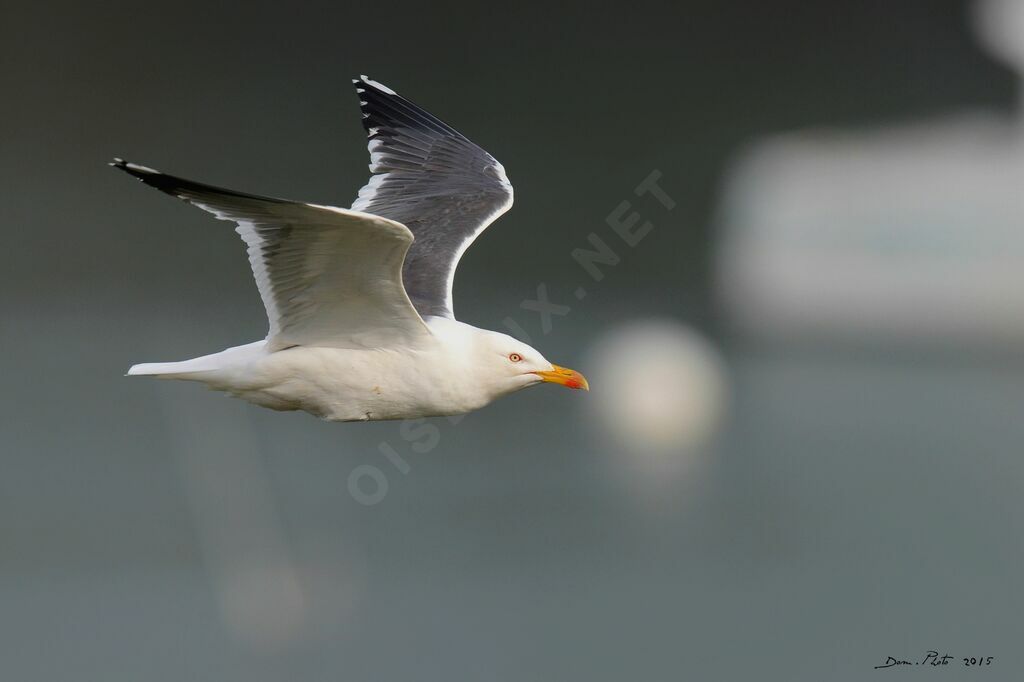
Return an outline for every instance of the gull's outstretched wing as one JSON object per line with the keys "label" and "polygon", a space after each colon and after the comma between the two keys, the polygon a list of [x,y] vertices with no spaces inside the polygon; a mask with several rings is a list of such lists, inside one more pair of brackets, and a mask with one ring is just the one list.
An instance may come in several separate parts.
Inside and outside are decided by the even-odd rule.
{"label": "gull's outstretched wing", "polygon": [[363,76],[354,81],[362,109],[364,126],[369,135],[371,182],[361,189],[352,209],[385,217],[406,225],[416,237],[403,266],[403,279],[407,293],[420,314],[453,317],[452,288],[455,270],[462,253],[485,228],[512,205],[513,192],[503,168],[493,157],[451,127],[383,85]]}
{"label": "gull's outstretched wing", "polygon": [[399,222],[351,210],[307,204],[246,194],[190,181],[117,159],[113,165],[153,187],[184,200],[215,215],[219,219],[236,222],[236,229],[248,247],[249,260],[269,319],[268,346],[275,350],[297,345],[340,347],[380,347],[415,344],[429,337],[431,333],[409,301],[401,282],[401,265],[414,236]]}

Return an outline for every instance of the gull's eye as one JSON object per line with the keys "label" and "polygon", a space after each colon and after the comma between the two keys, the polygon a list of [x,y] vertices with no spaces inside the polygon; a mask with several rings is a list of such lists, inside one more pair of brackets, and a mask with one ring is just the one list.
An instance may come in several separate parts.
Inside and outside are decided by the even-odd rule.
{"label": "gull's eye", "polygon": [[511,362],[519,362],[522,360],[522,356],[520,354],[516,353],[511,353],[508,357]]}

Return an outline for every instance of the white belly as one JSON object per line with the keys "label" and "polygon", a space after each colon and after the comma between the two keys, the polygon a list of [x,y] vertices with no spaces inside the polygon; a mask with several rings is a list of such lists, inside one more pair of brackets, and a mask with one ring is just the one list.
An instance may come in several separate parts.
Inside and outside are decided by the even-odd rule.
{"label": "white belly", "polygon": [[255,356],[249,354],[236,364],[226,350],[223,364],[216,370],[178,378],[197,380],[261,406],[277,410],[302,410],[331,421],[354,421],[400,419],[458,414],[479,408],[489,400],[460,384],[458,375],[448,371],[445,362],[428,351],[413,351],[406,349],[375,349],[365,350],[307,347],[296,348]]}

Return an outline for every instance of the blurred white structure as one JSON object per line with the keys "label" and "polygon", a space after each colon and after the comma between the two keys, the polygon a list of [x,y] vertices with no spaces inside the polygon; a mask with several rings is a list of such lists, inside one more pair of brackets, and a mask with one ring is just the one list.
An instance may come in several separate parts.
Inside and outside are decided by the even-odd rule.
{"label": "blurred white structure", "polygon": [[[719,292],[726,310],[741,329],[757,335],[790,338],[821,335],[860,339],[1017,344],[1024,338],[1024,111],[1011,116],[967,111],[935,120],[868,132],[815,131],[794,133],[758,142],[740,159],[727,179],[720,215]],[[990,50],[1024,77],[1024,1],[988,0],[975,6],[975,24]]]}
{"label": "blurred white structure", "polygon": [[[202,556],[217,596],[221,615],[228,632],[239,641],[257,649],[278,650],[292,644],[301,634],[307,619],[308,603],[297,566],[288,543],[269,477],[261,459],[260,445],[242,411],[222,403],[200,409],[194,401],[184,401],[165,391],[161,393],[169,433],[173,434],[173,449],[182,471],[182,479],[192,513]],[[203,430],[187,428],[191,424],[205,424]]]}
{"label": "blurred white structure", "polygon": [[593,412],[595,426],[616,446],[616,452],[624,459],[631,462],[638,456],[686,467],[700,452],[715,432],[724,412],[727,393],[724,366],[720,356],[708,342],[695,332],[673,321],[659,320],[640,320],[617,328],[600,338],[588,354],[587,366],[595,387],[587,404]]}

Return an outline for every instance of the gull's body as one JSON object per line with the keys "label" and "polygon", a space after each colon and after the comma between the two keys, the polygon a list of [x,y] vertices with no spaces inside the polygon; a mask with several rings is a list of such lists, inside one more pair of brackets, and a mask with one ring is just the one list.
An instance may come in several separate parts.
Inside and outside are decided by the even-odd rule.
{"label": "gull's body", "polygon": [[189,181],[119,160],[112,164],[150,185],[237,224],[236,230],[247,244],[250,262],[268,317],[270,330],[264,340],[183,362],[134,365],[128,373],[197,381],[270,409],[305,411],[325,419],[340,421],[394,419],[458,414],[477,409],[506,394],[543,381],[586,389],[586,380],[576,372],[552,365],[531,347],[508,336],[457,322],[452,312],[451,288],[458,259],[477,235],[512,205],[512,190],[501,164],[458,132],[380,84],[363,77],[356,82],[368,134],[373,176],[350,210],[251,195]]}
{"label": "gull's body", "polygon": [[[482,330],[443,318],[432,318],[431,335],[422,344],[365,348],[336,348],[321,346],[297,346],[278,351],[269,351],[264,340],[180,363],[137,365],[130,374],[154,374],[169,378],[196,380],[261,406],[279,410],[302,410],[331,421],[398,419],[459,414],[480,408],[510,390],[504,391],[464,371],[470,364],[466,354],[472,352],[473,340]],[[536,382],[527,378],[522,387]]]}

